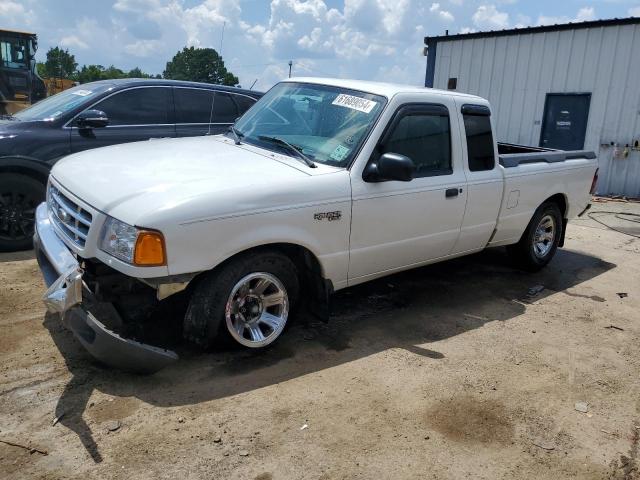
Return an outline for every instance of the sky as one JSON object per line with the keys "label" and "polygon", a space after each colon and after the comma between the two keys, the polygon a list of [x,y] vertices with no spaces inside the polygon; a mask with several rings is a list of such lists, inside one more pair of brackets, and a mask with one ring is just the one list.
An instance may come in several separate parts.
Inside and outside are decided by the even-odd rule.
{"label": "sky", "polygon": [[211,47],[221,52],[228,69],[238,76],[243,87],[265,90],[288,75],[288,61],[293,61],[293,76],[327,76],[396,82],[423,86],[426,62],[423,51],[425,36],[489,30],[640,15],[640,0],[602,0],[590,1],[568,0],[441,0],[435,1],[395,0],[0,0],[0,27],[37,32],[39,41],[38,61],[43,61],[47,50],[54,45],[70,50],[79,64],[113,65],[124,70],[139,67],[147,73],[162,73],[167,61],[184,46]]}

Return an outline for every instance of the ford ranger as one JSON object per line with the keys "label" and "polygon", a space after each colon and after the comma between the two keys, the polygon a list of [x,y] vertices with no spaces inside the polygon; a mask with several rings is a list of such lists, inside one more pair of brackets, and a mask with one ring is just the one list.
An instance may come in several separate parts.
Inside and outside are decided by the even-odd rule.
{"label": "ford ranger", "polygon": [[182,336],[206,349],[222,338],[250,348],[265,348],[280,337],[297,306],[304,305],[326,319],[331,292],[397,272],[477,252],[489,247],[506,246],[519,266],[532,271],[544,267],[563,244],[567,220],[587,210],[598,171],[594,152],[549,150],[494,142],[492,109],[486,99],[454,92],[361,81],[301,78],[278,83],[232,126],[225,135],[146,141],[72,154],[55,165],[49,178],[46,201],[37,208],[34,244],[48,289],[44,299],[50,311],[60,313],[63,322],[92,354],[105,363],[125,369],[152,372],[178,359],[176,353],[151,342],[145,332],[161,326],[153,322],[155,313],[171,311],[172,300],[180,299],[185,304],[180,317]]}

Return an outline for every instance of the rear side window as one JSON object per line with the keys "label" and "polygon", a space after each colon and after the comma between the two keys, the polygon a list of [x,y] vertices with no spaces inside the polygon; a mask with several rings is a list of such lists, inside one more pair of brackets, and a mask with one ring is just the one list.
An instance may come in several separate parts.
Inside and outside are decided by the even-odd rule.
{"label": "rear side window", "polygon": [[491,170],[495,167],[494,145],[490,120],[489,111],[486,107],[467,105],[462,108],[465,129],[468,155],[468,162],[470,171],[482,171]]}
{"label": "rear side window", "polygon": [[170,111],[173,107],[169,88],[159,87],[152,88],[136,88],[117,93],[97,104],[93,108],[104,111],[109,119],[109,125],[137,125],[170,124]]}
{"label": "rear side window", "polygon": [[206,124],[210,123],[214,95],[214,91],[210,90],[187,88],[174,88],[174,95],[176,110],[176,123],[199,124]]}
{"label": "rear side window", "polygon": [[245,113],[249,108],[255,104],[255,100],[249,97],[241,95],[235,95],[233,96],[238,108],[238,114],[241,115]]}
{"label": "rear side window", "polygon": [[448,174],[452,174],[450,131],[448,111],[445,106],[434,106],[423,108],[419,106],[404,108],[400,113],[400,117],[393,126],[390,134],[383,144],[381,153],[395,153],[407,156],[413,161],[416,167],[415,177],[421,177]]}
{"label": "rear side window", "polygon": [[231,97],[231,95],[226,93],[216,92],[214,102],[212,123],[234,123],[239,116],[238,110],[236,104]]}

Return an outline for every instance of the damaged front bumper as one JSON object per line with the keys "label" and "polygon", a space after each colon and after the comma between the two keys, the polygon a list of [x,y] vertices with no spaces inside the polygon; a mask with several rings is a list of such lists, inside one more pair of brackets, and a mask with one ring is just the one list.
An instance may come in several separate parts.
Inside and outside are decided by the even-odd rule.
{"label": "damaged front bumper", "polygon": [[64,326],[72,331],[78,340],[95,358],[106,364],[120,369],[142,373],[153,373],[176,361],[179,356],[174,352],[125,338],[110,330],[93,315],[90,302],[83,298],[83,293],[92,296],[83,282],[83,270],[75,257],[58,236],[49,219],[46,203],[42,203],[36,210],[36,221],[34,239],[34,247],[39,265],[48,288],[43,299],[49,312],[60,314]]}

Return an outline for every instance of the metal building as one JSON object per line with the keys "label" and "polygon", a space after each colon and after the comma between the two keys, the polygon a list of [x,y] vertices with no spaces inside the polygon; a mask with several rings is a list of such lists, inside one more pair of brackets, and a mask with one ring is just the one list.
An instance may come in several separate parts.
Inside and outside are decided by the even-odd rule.
{"label": "metal building", "polygon": [[487,98],[492,103],[498,141],[564,149],[593,149],[599,156],[600,171],[597,193],[640,197],[640,18],[626,18],[485,32],[425,37],[427,60],[425,86],[471,93]]}

